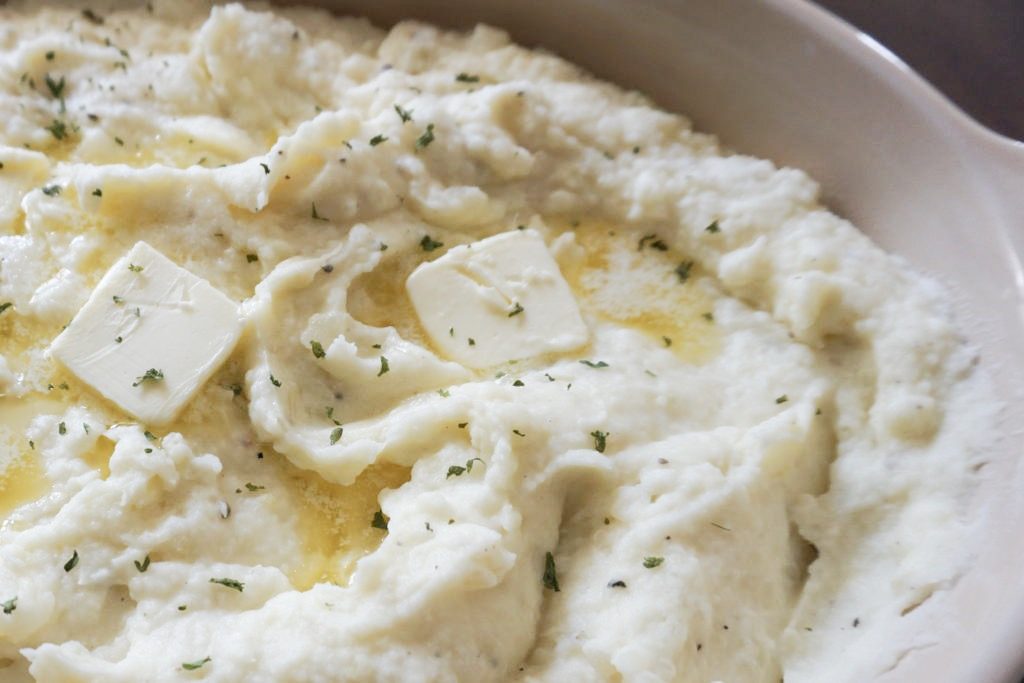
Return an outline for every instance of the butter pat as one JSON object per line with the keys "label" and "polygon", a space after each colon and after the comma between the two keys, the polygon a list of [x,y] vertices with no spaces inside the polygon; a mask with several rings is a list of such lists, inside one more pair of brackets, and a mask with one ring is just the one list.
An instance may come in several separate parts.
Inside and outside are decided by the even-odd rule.
{"label": "butter pat", "polygon": [[234,349],[243,328],[237,304],[204,280],[183,269],[144,242],[139,242],[107,272],[73,321],[51,344],[51,354],[74,374],[106,398],[142,422],[156,425],[170,422]]}
{"label": "butter pat", "polygon": [[540,235],[534,230],[515,230],[467,245],[455,247],[436,260],[421,265],[407,278],[406,287],[417,316],[436,348],[449,358],[469,367],[482,368],[546,353],[571,351],[587,343],[589,335],[571,291]]}

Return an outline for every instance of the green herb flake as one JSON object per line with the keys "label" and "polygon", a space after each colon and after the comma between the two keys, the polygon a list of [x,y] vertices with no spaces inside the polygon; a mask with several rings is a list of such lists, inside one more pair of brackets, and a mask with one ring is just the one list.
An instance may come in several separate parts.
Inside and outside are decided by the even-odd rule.
{"label": "green herb flake", "polygon": [[44,194],[51,197],[59,195],[63,189],[58,185],[51,185],[49,186],[44,186],[41,190]]}
{"label": "green herb flake", "polygon": [[160,369],[150,368],[141,376],[137,377],[135,382],[131,386],[137,387],[145,383],[157,383],[164,380],[164,373]]}
{"label": "green herb flake", "polygon": [[96,25],[100,25],[104,24],[104,18],[96,13],[91,9],[87,8],[82,11],[82,16],[87,20],[92,23]]}
{"label": "green herb flake", "polygon": [[115,136],[114,139],[115,143],[119,146],[123,147],[125,143],[124,142],[120,137]]}
{"label": "green herb flake", "polygon": [[53,119],[51,124],[44,128],[51,133],[56,140],[63,140],[68,136],[67,123],[58,119]]}
{"label": "green herb flake", "polygon": [[373,136],[369,141],[369,146],[374,147],[388,140],[388,137],[381,134]]}
{"label": "green herb flake", "polygon": [[316,207],[315,202],[311,202],[311,218],[315,220],[327,221],[328,219],[318,214],[317,208]]}
{"label": "green herb flake", "polygon": [[144,268],[143,266],[139,266],[132,263],[130,263],[128,267],[129,271],[133,272],[134,273],[138,273],[143,272]]}
{"label": "green herb flake", "polygon": [[715,234],[720,232],[720,227],[717,219],[710,224],[706,227],[704,231],[711,234]]}
{"label": "green herb flake", "polygon": [[508,314],[509,318],[513,317],[521,313],[525,310],[519,302],[515,302],[514,306]]}
{"label": "green herb flake", "polygon": [[316,359],[320,359],[324,358],[326,354],[324,349],[321,343],[316,340],[312,340],[310,343],[312,353]]}
{"label": "green herb flake", "polygon": [[230,578],[211,578],[208,582],[218,584],[242,593],[244,590],[244,583]]}
{"label": "green herb flake", "polygon": [[606,448],[606,440],[609,434],[600,430],[596,430],[589,433],[594,439],[595,445],[594,447],[597,452],[604,453]]}
{"label": "green herb flake", "polygon": [[555,561],[552,553],[548,551],[545,556],[545,566],[542,579],[544,587],[555,592],[560,592]]}
{"label": "green herb flake", "polygon": [[603,361],[593,362],[589,360],[580,360],[579,362],[591,368],[599,369],[609,367],[609,364]]}
{"label": "green herb flake", "polygon": [[18,599],[16,595],[15,597],[1,603],[0,604],[0,608],[2,608],[3,614],[8,615],[12,613],[16,610],[17,606],[17,601]]}
{"label": "green herb flake", "polygon": [[48,73],[44,75],[44,80],[53,98],[56,99],[63,100],[64,91],[66,84],[64,76],[61,76],[59,81],[54,80]]}
{"label": "green herb flake", "polygon": [[51,50],[52,51],[47,51],[45,54],[45,59],[48,61],[53,61],[55,57],[55,52]]}
{"label": "green herb flake", "polygon": [[480,457],[475,457],[466,461],[465,466],[454,465],[449,467],[446,477],[447,479],[453,476],[460,476],[464,473],[471,473],[475,462],[485,463]]}
{"label": "green herb flake", "polygon": [[685,283],[689,279],[692,268],[694,265],[694,261],[685,261],[676,266],[674,273],[678,276],[681,283]]}
{"label": "green herb flake", "polygon": [[245,488],[247,491],[252,493],[261,491],[266,490],[266,487],[262,485],[256,485],[250,482],[245,483]]}
{"label": "green herb flake", "polygon": [[67,573],[71,571],[78,565],[79,561],[79,555],[76,548],[71,557],[71,558],[66,561],[63,566],[65,572]]}
{"label": "green herb flake", "polygon": [[468,423],[469,422],[461,422],[457,424],[457,427],[460,429],[464,429],[467,427]]}
{"label": "green herb flake", "polygon": [[435,140],[434,129],[434,123],[427,124],[425,131],[416,139],[415,147],[417,150],[424,149],[428,146]]}
{"label": "green herb flake", "polygon": [[67,432],[66,423],[62,421],[62,422],[59,423],[58,428],[58,432],[61,436],[66,435]]}
{"label": "green herb flake", "polygon": [[785,394],[779,396],[775,399],[775,403],[778,404],[782,404],[787,402],[789,397]]}
{"label": "green herb flake", "polygon": [[702,314],[702,316],[705,320],[709,322],[713,322],[714,321],[714,317],[713,313],[709,312],[706,312]]}
{"label": "green herb flake", "polygon": [[273,374],[272,373],[269,375],[269,379],[272,385],[278,388],[282,386],[282,384],[279,380],[275,378]]}
{"label": "green herb flake", "polygon": [[469,346],[474,346],[477,344],[476,343],[475,339],[470,337],[471,338],[468,338],[467,342]]}
{"label": "green herb flake", "polygon": [[431,252],[445,245],[443,242],[433,240],[429,235],[425,235],[420,241],[420,245],[423,250],[427,252]]}
{"label": "green herb flake", "polygon": [[145,573],[148,569],[150,565],[151,560],[149,554],[147,554],[142,562],[135,560],[134,564],[138,572]]}
{"label": "green herb flake", "polygon": [[331,445],[335,445],[339,441],[343,434],[343,427],[337,425],[332,431],[330,435],[329,441]]}
{"label": "green herb flake", "polygon": [[643,566],[648,569],[656,568],[665,562],[663,557],[654,557],[650,556],[644,558],[643,562]]}
{"label": "green herb flake", "polygon": [[[205,658],[191,662],[184,662],[181,664],[181,668],[188,671],[196,670],[202,667],[207,663],[213,660],[208,656]],[[183,611],[184,606],[179,606],[179,611]]]}
{"label": "green herb flake", "polygon": [[255,263],[259,261],[259,256],[254,253],[246,254],[246,259],[247,263]]}
{"label": "green herb flake", "polygon": [[450,391],[447,389],[441,388],[443,389],[438,389],[437,392],[441,397],[446,398],[450,397]]}
{"label": "green herb flake", "polygon": [[662,339],[665,347],[670,347],[672,344],[672,340],[670,337],[666,336],[662,336]]}
{"label": "green herb flake", "polygon": [[639,241],[637,250],[641,251],[646,247],[663,252],[668,250],[668,245],[654,234],[649,234],[643,236]]}
{"label": "green herb flake", "polygon": [[144,432],[144,436],[148,441],[152,442],[156,442],[157,438],[153,433],[147,430]]}
{"label": "green herb flake", "polygon": [[5,303],[0,303],[0,314],[4,313],[4,312],[13,307],[14,304],[11,302],[3,302]]}
{"label": "green herb flake", "polygon": [[400,118],[403,124],[409,122],[413,120],[412,114],[414,110],[408,109],[404,109],[400,104],[395,104],[394,109]]}
{"label": "green herb flake", "polygon": [[388,360],[385,356],[380,356],[380,369],[377,375],[379,377],[390,371]]}
{"label": "green herb flake", "polygon": [[269,166],[265,163],[260,162],[259,165],[263,168],[265,175],[269,175],[270,174],[270,170]]}
{"label": "green herb flake", "polygon": [[187,609],[187,605],[181,604],[183,605],[178,605],[177,610],[180,611],[186,611]]}
{"label": "green herb flake", "polygon": [[388,530],[389,518],[383,514],[382,510],[378,509],[374,514],[371,523],[371,527],[386,531]]}
{"label": "green herb flake", "polygon": [[516,435],[520,437],[525,437],[525,433],[524,433],[517,429],[513,429],[512,432]]}
{"label": "green herb flake", "polygon": [[455,77],[455,82],[470,83],[478,83],[480,79],[478,75],[474,75],[462,72]]}

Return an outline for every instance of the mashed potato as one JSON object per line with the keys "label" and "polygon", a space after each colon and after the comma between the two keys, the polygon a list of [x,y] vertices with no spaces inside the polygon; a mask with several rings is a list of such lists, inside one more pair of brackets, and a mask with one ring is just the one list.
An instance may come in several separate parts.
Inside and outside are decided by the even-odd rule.
{"label": "mashed potato", "polygon": [[970,495],[989,432],[994,405],[972,350],[956,332],[940,285],[915,273],[817,203],[817,185],[801,172],[724,151],[682,119],[485,26],[461,35],[410,22],[382,32],[365,21],[316,12],[158,1],[126,10],[25,6],[0,9],[0,603],[0,679],[15,681],[779,681],[868,680],[926,641],[891,637],[901,622],[928,613],[969,565]]}

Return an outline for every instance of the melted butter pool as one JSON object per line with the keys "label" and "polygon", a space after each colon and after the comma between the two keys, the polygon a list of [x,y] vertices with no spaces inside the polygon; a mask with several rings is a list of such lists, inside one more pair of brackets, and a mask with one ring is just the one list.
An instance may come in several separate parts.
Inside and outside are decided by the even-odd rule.
{"label": "melted butter pool", "polygon": [[0,474],[0,520],[5,519],[12,511],[21,506],[39,499],[49,491],[49,484],[38,456],[30,450],[25,449],[9,458]]}
{"label": "melted butter pool", "polygon": [[291,582],[300,590],[307,590],[317,583],[329,582],[343,586],[347,583],[359,559],[375,550],[386,536],[386,531],[372,526],[374,512],[379,509],[378,496],[382,490],[399,487],[410,479],[410,468],[388,464],[371,465],[352,485],[344,486],[328,482],[313,472],[302,470],[289,464],[282,457],[281,476],[289,491],[288,502],[297,514],[297,525],[304,553],[301,563],[290,575]]}
{"label": "melted butter pool", "polygon": [[716,353],[721,343],[721,336],[712,315],[714,301],[710,293],[694,283],[702,273],[697,266],[683,267],[683,275],[677,272],[682,264],[691,262],[687,257],[664,242],[652,247],[658,238],[648,239],[640,249],[637,233],[617,230],[612,225],[589,222],[572,228],[578,245],[583,248],[583,258],[563,268],[563,272],[578,299],[584,313],[640,331],[658,343],[669,347],[682,362],[705,363]]}
{"label": "melted butter pool", "polygon": [[25,432],[34,418],[40,415],[61,413],[64,409],[61,402],[41,397],[16,398],[0,398],[0,520],[4,519],[16,508],[39,499],[47,493],[50,487],[39,456],[30,444]]}
{"label": "melted butter pool", "polygon": [[374,327],[394,327],[402,338],[437,352],[433,347],[415,312],[405,287],[406,279],[422,260],[406,256],[402,258],[383,260],[376,268],[355,278],[348,291],[348,311],[356,320]]}

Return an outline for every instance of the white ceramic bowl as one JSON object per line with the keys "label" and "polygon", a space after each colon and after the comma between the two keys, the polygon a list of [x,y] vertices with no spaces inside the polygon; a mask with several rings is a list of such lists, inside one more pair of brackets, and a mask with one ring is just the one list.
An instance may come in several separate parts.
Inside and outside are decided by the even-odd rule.
{"label": "white ceramic bowl", "polygon": [[[687,114],[699,129],[717,134],[729,147],[807,170],[822,183],[826,204],[855,223],[878,243],[946,283],[955,296],[962,325],[982,351],[982,362],[994,376],[1005,405],[1000,443],[991,458],[979,503],[985,505],[984,546],[971,572],[951,590],[934,596],[944,609],[914,611],[893,637],[931,644],[914,650],[880,681],[1018,682],[1024,670],[1024,478],[1019,464],[1024,423],[1024,277],[1019,256],[1024,252],[1024,146],[993,134],[972,121],[886,49],[819,8],[801,0],[435,0],[419,3],[402,0],[324,0],[318,4],[346,13],[364,15],[385,26],[403,18],[417,18],[459,29],[483,21],[506,29],[522,44],[547,48],[606,79],[651,95],[662,107]],[[849,668],[843,680],[868,681],[866,674]]]}

